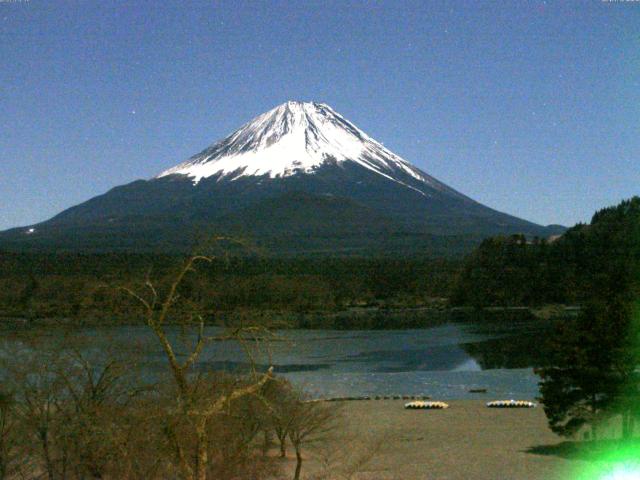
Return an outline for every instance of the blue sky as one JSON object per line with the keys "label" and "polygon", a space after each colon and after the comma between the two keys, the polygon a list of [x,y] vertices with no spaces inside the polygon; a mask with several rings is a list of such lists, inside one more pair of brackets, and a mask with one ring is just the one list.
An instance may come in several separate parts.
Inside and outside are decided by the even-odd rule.
{"label": "blue sky", "polygon": [[640,193],[640,2],[606,1],[333,1],[88,1],[0,0],[0,229],[43,221],[62,210],[124,183],[150,176],[189,157],[259,114],[289,99],[325,102],[396,153],[465,194],[489,206],[541,224],[587,222],[594,210]]}

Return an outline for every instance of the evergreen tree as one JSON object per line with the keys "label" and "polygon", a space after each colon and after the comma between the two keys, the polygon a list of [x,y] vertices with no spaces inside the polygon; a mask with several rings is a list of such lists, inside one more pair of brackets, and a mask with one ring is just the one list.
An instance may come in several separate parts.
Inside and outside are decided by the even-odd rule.
{"label": "evergreen tree", "polygon": [[552,430],[563,435],[571,435],[586,424],[591,425],[595,438],[598,423],[608,417],[615,415],[623,415],[623,436],[631,436],[640,398],[637,368],[640,363],[640,328],[636,304],[640,290],[640,198],[636,197],[617,206],[596,213],[589,225],[580,237],[579,270],[588,278],[583,280],[587,300],[578,319],[571,324],[564,325],[554,339],[553,356],[549,366],[538,370],[543,404]]}
{"label": "evergreen tree", "polygon": [[586,306],[578,319],[570,324],[563,324],[559,329],[553,341],[554,356],[550,361],[550,365],[537,370],[541,378],[540,389],[545,412],[551,429],[556,433],[566,436],[572,435],[585,425],[590,425],[592,429],[592,437],[597,438],[597,425],[616,412],[614,407],[622,382],[622,372],[625,366],[620,355],[623,344],[619,329],[624,322],[625,310],[619,310],[620,304],[610,305],[600,300],[593,300]]}

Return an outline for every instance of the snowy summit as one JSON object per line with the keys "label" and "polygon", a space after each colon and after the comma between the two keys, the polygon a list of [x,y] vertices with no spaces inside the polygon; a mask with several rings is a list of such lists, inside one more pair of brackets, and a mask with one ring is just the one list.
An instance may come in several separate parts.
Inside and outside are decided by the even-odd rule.
{"label": "snowy summit", "polygon": [[354,162],[388,179],[416,190],[399,179],[397,173],[402,172],[401,178],[406,175],[437,188],[439,183],[384,147],[327,105],[322,103],[289,101],[255,118],[227,137],[184,162],[159,174],[156,178],[177,174],[191,177],[195,185],[204,178],[216,176],[220,179],[236,180],[241,177],[250,176],[286,177],[300,173],[310,174],[327,162],[337,163]]}

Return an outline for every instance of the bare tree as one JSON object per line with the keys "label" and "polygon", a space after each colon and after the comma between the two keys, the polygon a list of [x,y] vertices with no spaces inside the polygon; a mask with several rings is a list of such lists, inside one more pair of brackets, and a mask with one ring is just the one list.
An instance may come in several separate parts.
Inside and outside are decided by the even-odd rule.
{"label": "bare tree", "polygon": [[130,480],[145,480],[165,478],[170,478],[170,462],[163,453],[167,451],[166,438],[162,429],[162,423],[158,420],[164,417],[165,410],[164,405],[158,403],[159,399],[152,390],[150,395],[144,395],[136,396],[121,413],[119,429],[115,430],[112,445],[114,447],[113,454],[119,460],[110,465],[110,478],[120,478]]}
{"label": "bare tree", "polygon": [[14,478],[21,470],[24,464],[23,456],[20,447],[20,437],[21,433],[19,424],[16,417],[15,406],[15,401],[12,393],[6,391],[0,390],[0,480]]}
{"label": "bare tree", "polygon": [[113,465],[120,461],[117,444],[121,435],[119,431],[123,428],[122,421],[125,417],[132,398],[144,389],[139,386],[137,380],[132,374],[136,369],[134,358],[120,359],[112,351],[100,352],[97,359],[86,345],[76,345],[72,343],[64,352],[59,361],[55,373],[64,385],[64,398],[57,413],[64,418],[64,424],[70,444],[70,455],[76,476],[81,478],[86,475],[96,479],[105,477]]}
{"label": "bare tree", "polygon": [[296,464],[294,476],[294,480],[299,480],[303,461],[303,450],[307,448],[328,440],[328,435],[336,429],[338,416],[336,408],[324,402],[310,401],[305,401],[304,397],[300,395],[297,401],[291,404],[290,419],[288,434],[295,451],[296,457]]}
{"label": "bare tree", "polygon": [[[314,449],[314,457],[318,460],[320,469],[311,476],[312,480],[353,480],[358,475],[370,468],[370,464],[383,448],[383,437],[362,437],[354,435],[345,435],[341,433],[332,438],[330,442],[325,442]],[[349,446],[348,450],[345,445]]]}
{"label": "bare tree", "polygon": [[287,440],[294,418],[292,414],[299,399],[297,394],[290,383],[286,380],[281,378],[274,378],[266,384],[263,393],[263,397],[266,407],[265,431],[272,431],[278,440],[279,448],[279,455],[282,459],[286,457],[286,452]]}
{"label": "bare tree", "polygon": [[120,466],[125,458],[120,453],[119,446],[127,426],[125,420],[131,410],[131,400],[138,394],[137,378],[133,375],[135,360],[118,358],[108,349],[92,349],[83,338],[66,336],[62,339],[52,339],[39,343],[37,338],[24,338],[24,346],[11,353],[12,360],[5,364],[14,394],[15,401],[13,406],[21,435],[21,457],[29,462],[24,474],[31,478],[35,472],[42,472],[50,480],[73,478],[105,478],[113,472],[116,465]]}
{"label": "bare tree", "polygon": [[[172,308],[179,299],[178,289],[188,273],[194,271],[194,267],[197,262],[211,263],[215,257],[192,256],[186,262],[169,286],[167,293],[161,296],[151,280],[146,281],[147,294],[139,293],[127,288],[123,289],[138,301],[144,309],[145,322],[155,335],[161,345],[168,362],[175,386],[176,406],[174,420],[165,426],[165,430],[172,446],[179,466],[181,477],[186,480],[204,480],[208,478],[210,448],[208,430],[215,417],[225,411],[232,402],[249,395],[257,394],[271,377],[273,369],[269,368],[265,374],[259,374],[253,369],[251,382],[237,387],[229,391],[217,392],[204,388],[202,378],[193,375],[193,367],[208,342],[235,340],[243,342],[247,334],[252,335],[255,331],[250,328],[238,328],[217,336],[209,337],[205,336],[204,318],[196,313],[177,319],[183,327],[195,327],[197,331],[195,342],[184,356],[184,360],[180,361],[176,352],[176,345],[171,341],[167,331],[167,322]],[[191,445],[188,438],[178,434],[178,426],[183,434],[185,429],[190,430],[195,456],[188,455],[187,450]]]}
{"label": "bare tree", "polygon": [[10,374],[14,385],[16,397],[16,410],[19,419],[25,431],[25,456],[32,460],[33,468],[42,469],[48,480],[55,480],[66,477],[68,465],[69,444],[60,417],[61,403],[63,386],[60,381],[55,375],[53,368],[56,358],[48,352],[41,352],[37,355],[31,352],[24,355],[17,361],[12,364]]}

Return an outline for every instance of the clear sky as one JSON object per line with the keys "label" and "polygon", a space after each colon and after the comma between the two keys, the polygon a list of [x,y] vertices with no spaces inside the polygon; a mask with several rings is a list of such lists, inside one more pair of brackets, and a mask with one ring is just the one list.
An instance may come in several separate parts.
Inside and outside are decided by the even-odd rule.
{"label": "clear sky", "polygon": [[543,224],[588,221],[594,210],[640,193],[640,1],[402,1],[129,1],[0,0],[0,229],[35,223],[120,184],[152,176],[192,155],[261,113],[289,99],[325,102],[396,153],[442,181],[488,206]]}

